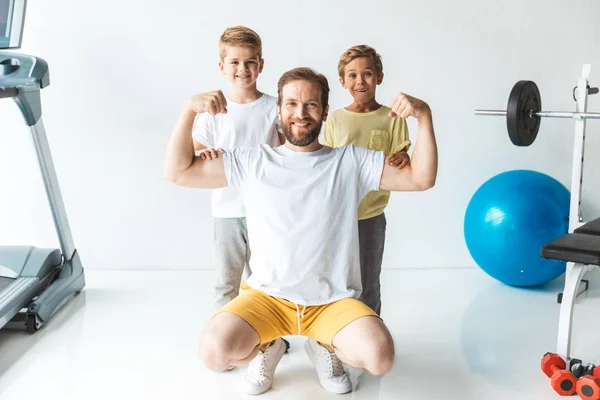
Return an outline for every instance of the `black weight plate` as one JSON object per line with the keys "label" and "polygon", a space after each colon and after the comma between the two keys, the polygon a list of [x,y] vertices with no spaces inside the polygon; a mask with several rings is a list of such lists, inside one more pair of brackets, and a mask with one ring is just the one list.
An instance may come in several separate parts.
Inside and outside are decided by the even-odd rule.
{"label": "black weight plate", "polygon": [[541,111],[541,99],[539,90],[536,84],[532,81],[522,80],[515,84],[510,94],[507,107],[507,127],[510,139],[515,146],[528,146],[532,144],[536,138],[540,125],[540,117],[536,116],[535,113]]}

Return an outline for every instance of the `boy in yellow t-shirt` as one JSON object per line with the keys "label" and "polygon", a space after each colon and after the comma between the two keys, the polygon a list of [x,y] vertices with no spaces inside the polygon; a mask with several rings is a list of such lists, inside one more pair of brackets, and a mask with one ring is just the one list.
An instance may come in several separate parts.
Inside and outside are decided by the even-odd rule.
{"label": "boy in yellow t-shirt", "polygon": [[[366,148],[385,152],[388,156],[388,163],[402,169],[410,161],[407,152],[411,144],[405,119],[399,116],[389,117],[391,109],[378,103],[375,98],[376,86],[381,84],[383,79],[383,69],[381,57],[373,48],[365,45],[350,47],[341,55],[338,65],[339,79],[343,87],[349,91],[354,100],[351,105],[331,112],[324,125],[323,144],[332,147],[338,147],[350,144]],[[360,202],[358,210],[360,258],[363,291],[359,299],[377,313],[381,313],[380,276],[385,241],[386,221],[384,211],[391,194],[386,191],[372,191]]]}

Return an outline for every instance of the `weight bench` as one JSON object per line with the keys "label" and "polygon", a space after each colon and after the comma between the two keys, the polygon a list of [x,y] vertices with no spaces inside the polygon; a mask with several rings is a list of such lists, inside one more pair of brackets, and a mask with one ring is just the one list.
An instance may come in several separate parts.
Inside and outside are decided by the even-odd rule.
{"label": "weight bench", "polygon": [[573,232],[562,236],[542,247],[541,256],[546,259],[552,259],[568,262],[565,277],[565,284],[562,299],[558,297],[561,304],[559,320],[558,343],[558,354],[562,356],[567,363],[567,368],[570,368],[570,349],[574,303],[575,299],[581,292],[577,292],[581,282],[586,283],[583,291],[587,290],[588,282],[582,279],[586,272],[600,266],[600,217],[573,230]]}

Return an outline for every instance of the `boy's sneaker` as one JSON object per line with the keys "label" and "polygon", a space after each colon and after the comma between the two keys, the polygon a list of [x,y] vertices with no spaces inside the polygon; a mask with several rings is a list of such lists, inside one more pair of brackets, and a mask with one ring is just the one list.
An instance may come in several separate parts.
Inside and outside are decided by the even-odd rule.
{"label": "boy's sneaker", "polygon": [[243,392],[250,395],[258,395],[266,392],[271,388],[273,381],[275,369],[286,350],[286,345],[282,339],[278,338],[268,347],[263,351],[259,351],[255,357],[248,365],[248,369],[244,377],[243,384]]}
{"label": "boy's sneaker", "polygon": [[341,394],[352,392],[352,383],[348,374],[344,369],[341,360],[333,353],[313,339],[308,339],[305,343],[305,350],[316,369],[321,386],[332,393]]}

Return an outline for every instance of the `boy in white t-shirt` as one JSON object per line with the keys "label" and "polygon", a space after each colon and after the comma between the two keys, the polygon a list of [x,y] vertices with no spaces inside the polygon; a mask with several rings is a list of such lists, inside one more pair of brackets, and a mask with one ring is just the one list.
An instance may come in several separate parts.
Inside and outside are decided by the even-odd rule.
{"label": "boy in white t-shirt", "polygon": [[[210,148],[227,150],[239,147],[251,147],[261,144],[277,147],[285,142],[285,137],[280,132],[280,127],[277,111],[277,98],[261,92],[257,88],[256,81],[263,68],[262,43],[260,36],[254,31],[244,26],[236,26],[225,29],[219,40],[220,69],[230,82],[229,92],[225,96],[227,113],[214,115],[207,113],[199,114],[195,120],[192,132],[195,154],[201,156]],[[249,264],[250,250],[245,208],[238,189],[231,186],[213,190],[211,200],[215,270],[216,274],[214,307],[218,310],[238,296],[242,277],[245,271],[247,276],[252,275]],[[284,339],[287,351],[290,343]],[[254,363],[262,363],[261,359],[257,358]]]}
{"label": "boy in white t-shirt", "polygon": [[[244,26],[236,26],[225,29],[219,40],[220,69],[230,82],[229,91],[225,97],[227,104],[227,113],[214,115],[207,113],[199,114],[195,121],[192,133],[196,154],[200,155],[208,148],[230,149],[263,144],[276,148],[286,140],[278,131],[277,98],[258,91],[256,81],[263,68],[261,37],[254,31]],[[245,208],[237,188],[229,187],[213,190],[211,198],[211,204],[213,220],[213,238],[216,269],[215,298],[215,306],[218,310],[238,295],[243,272],[250,276],[249,260],[250,256],[249,238],[247,233]]]}

